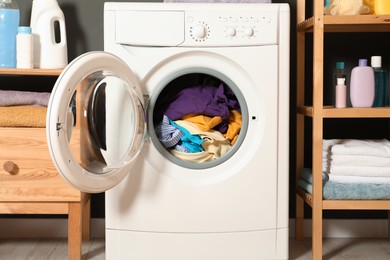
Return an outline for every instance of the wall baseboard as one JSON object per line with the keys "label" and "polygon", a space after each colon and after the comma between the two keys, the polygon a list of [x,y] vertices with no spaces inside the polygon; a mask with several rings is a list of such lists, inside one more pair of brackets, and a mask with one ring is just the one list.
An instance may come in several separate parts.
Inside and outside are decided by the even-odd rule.
{"label": "wall baseboard", "polygon": [[[51,237],[55,238],[62,237],[67,237],[67,219],[53,219],[49,218],[45,219],[35,218],[31,219],[21,218],[0,218],[0,238],[46,238]],[[342,219],[323,219],[323,237],[344,238],[382,238],[387,237],[388,225],[388,221],[385,219]],[[105,236],[105,219],[101,218],[93,218],[91,221],[91,237],[100,238]],[[311,219],[306,219],[304,223],[304,230],[305,237],[311,237]],[[295,223],[294,219],[290,219],[290,237],[294,237],[295,227]]]}

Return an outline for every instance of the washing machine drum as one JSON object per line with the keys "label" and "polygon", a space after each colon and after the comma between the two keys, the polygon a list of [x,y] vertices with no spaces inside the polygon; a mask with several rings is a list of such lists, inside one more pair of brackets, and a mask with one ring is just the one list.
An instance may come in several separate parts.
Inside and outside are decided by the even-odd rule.
{"label": "washing machine drum", "polygon": [[[226,155],[235,143],[241,130],[242,120],[240,105],[234,93],[225,82],[213,76],[201,73],[190,73],[177,78],[168,84],[159,95],[153,110],[153,120],[154,130],[160,145],[178,160],[174,162],[186,166],[193,164],[209,162],[218,160]],[[181,163],[180,160],[190,163]]]}

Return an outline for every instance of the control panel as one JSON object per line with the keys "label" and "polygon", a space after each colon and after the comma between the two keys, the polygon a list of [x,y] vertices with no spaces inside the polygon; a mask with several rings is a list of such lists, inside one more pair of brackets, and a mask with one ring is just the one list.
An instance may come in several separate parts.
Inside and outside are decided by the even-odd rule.
{"label": "control panel", "polygon": [[277,32],[278,18],[276,12],[245,12],[245,14],[240,14],[236,12],[218,14],[218,11],[187,11],[185,13],[185,40],[180,46],[241,46],[264,45],[270,45],[277,44]]}

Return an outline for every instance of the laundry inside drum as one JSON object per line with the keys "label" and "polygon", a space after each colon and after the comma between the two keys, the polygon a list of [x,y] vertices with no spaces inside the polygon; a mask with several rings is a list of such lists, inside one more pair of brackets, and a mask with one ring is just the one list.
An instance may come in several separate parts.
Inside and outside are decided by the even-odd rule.
{"label": "laundry inside drum", "polygon": [[242,127],[243,115],[242,117],[241,105],[236,95],[238,88],[233,89],[223,81],[213,76],[199,73],[194,73],[181,76],[170,82],[160,93],[156,101],[153,112],[153,122],[155,134],[161,146],[175,158],[182,161],[193,163],[204,163],[220,161],[227,157],[231,156],[232,150],[237,144]]}

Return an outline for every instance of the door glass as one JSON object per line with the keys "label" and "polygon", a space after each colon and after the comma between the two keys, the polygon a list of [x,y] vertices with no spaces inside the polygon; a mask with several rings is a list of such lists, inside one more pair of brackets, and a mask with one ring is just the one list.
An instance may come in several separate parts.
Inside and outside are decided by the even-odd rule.
{"label": "door glass", "polygon": [[145,130],[144,120],[145,115],[142,104],[132,86],[110,71],[97,71],[87,76],[80,81],[71,98],[67,115],[67,133],[68,143],[73,157],[83,169],[96,174],[104,174],[122,167],[132,161],[136,156],[139,151],[143,141]]}

